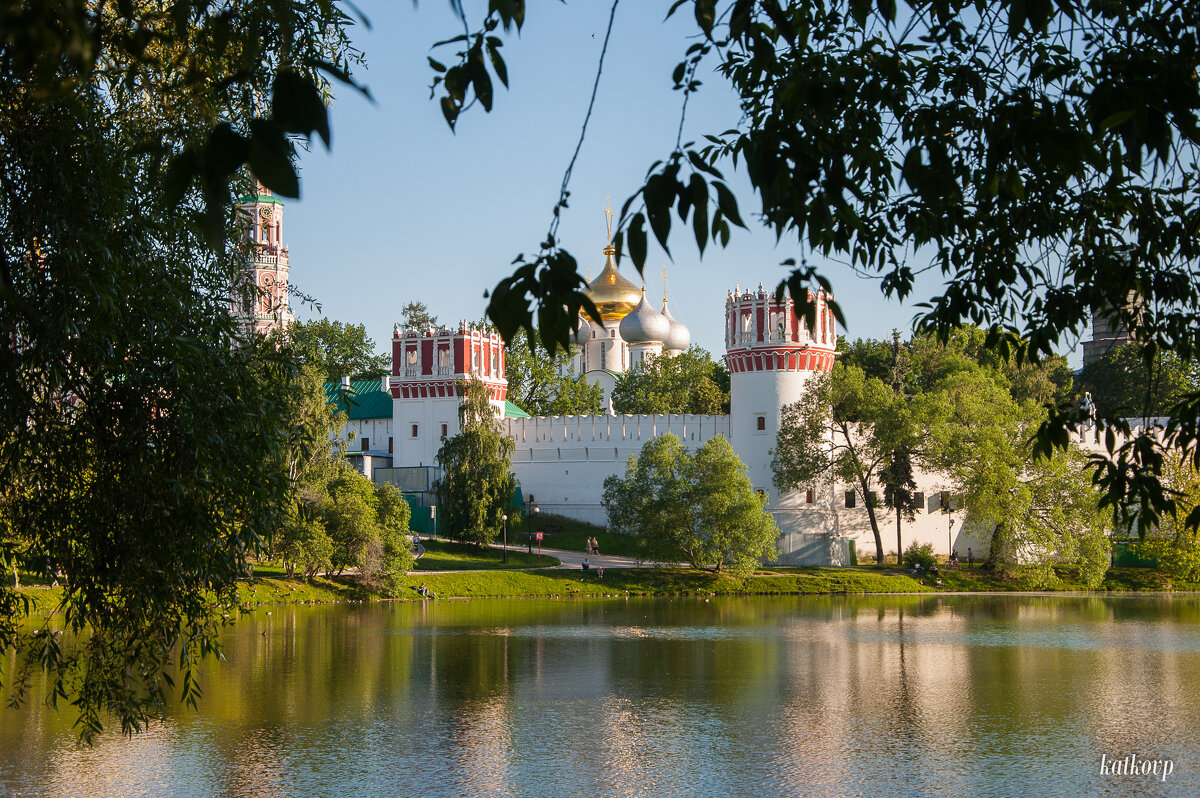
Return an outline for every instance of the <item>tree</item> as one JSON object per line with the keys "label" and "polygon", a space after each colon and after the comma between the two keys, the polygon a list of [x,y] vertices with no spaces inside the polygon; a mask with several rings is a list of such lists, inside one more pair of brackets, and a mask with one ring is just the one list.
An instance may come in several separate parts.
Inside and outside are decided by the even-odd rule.
{"label": "tree", "polygon": [[401,314],[403,327],[412,327],[420,329],[438,326],[438,320],[436,316],[430,313],[427,307],[423,302],[415,301],[410,301],[403,308]]}
{"label": "tree", "polygon": [[647,442],[639,454],[628,459],[625,478],[612,475],[605,479],[604,504],[612,531],[636,536],[644,559],[668,562],[686,558],[696,568],[711,566],[718,571],[726,569],[735,576],[746,577],[764,560],[777,556],[776,542],[779,532],[772,516],[765,510],[765,498],[755,492],[743,465],[724,436],[718,436],[703,444],[693,458],[676,436],[668,434]]}
{"label": "tree", "polygon": [[896,451],[914,451],[917,429],[907,411],[906,402],[878,378],[867,378],[860,367],[836,362],[831,374],[814,376],[803,398],[782,408],[780,426],[772,456],[773,484],[781,493],[805,487],[826,476],[857,485],[864,502],[876,546],[876,563],[883,563],[884,550],[871,485],[880,478],[881,469],[893,462]]}
{"label": "tree", "polygon": [[366,334],[365,325],[345,323],[322,318],[308,322],[297,322],[290,328],[290,337],[293,348],[301,361],[321,373],[326,381],[337,381],[343,376],[349,376],[353,379],[377,379],[390,369],[390,356],[385,354],[374,354],[375,342]]}
{"label": "tree", "polygon": [[602,389],[574,372],[573,359],[569,353],[561,350],[553,356],[535,342],[532,351],[526,336],[519,336],[507,346],[505,354],[505,367],[510,399],[525,411],[536,416],[578,414],[583,415],[599,413]]}
{"label": "tree", "polygon": [[1046,587],[1054,582],[1053,564],[1080,565],[1084,580],[1091,586],[1098,585],[1108,568],[1108,525],[1100,508],[1100,497],[1084,470],[1085,457],[1077,450],[1056,453],[1052,458],[1036,460],[1031,456],[1031,433],[1045,416],[1045,409],[1030,402],[1018,406],[1002,383],[983,370],[956,372],[938,386],[932,406],[939,417],[928,425],[927,458],[954,486],[954,493],[962,496],[971,523],[979,525],[990,538],[987,566],[996,567],[1019,561],[1033,566],[1036,578]]}
{"label": "tree", "polygon": [[729,375],[723,363],[714,362],[706,350],[694,345],[677,356],[659,356],[644,364],[640,363],[617,377],[612,396],[614,410],[619,413],[658,414],[672,413],[719,414],[729,412]]}
{"label": "tree", "polygon": [[[698,27],[672,77],[683,108],[711,64],[740,100],[741,117],[724,132],[677,140],[623,205],[613,244],[642,270],[648,257],[647,224],[661,248],[669,252],[673,213],[689,227],[702,254],[708,242],[724,244],[744,221],[721,169],[740,169],[759,197],[763,225],[800,248],[800,263],[778,289],[790,292],[802,314],[815,314],[808,288],[829,285],[808,256],[832,256],[858,275],[877,279],[885,297],[907,299],[920,272],[940,271],[944,287],[924,304],[917,326],[944,340],[966,322],[986,328],[989,348],[1018,363],[1045,358],[1086,325],[1093,312],[1113,315],[1141,342],[1176,353],[1188,365],[1200,355],[1193,332],[1200,324],[1200,282],[1194,279],[1200,247],[1194,231],[1200,203],[1194,164],[1200,151],[1200,88],[1195,79],[1200,19],[1192,4],[1154,0],[1115,4],[1078,0],[1032,4],[1010,0],[985,7],[967,0],[903,5],[843,0],[779,4],[776,0],[696,0],[671,4],[668,15],[690,6]],[[567,345],[571,321],[581,308],[594,316],[573,256],[561,249],[554,233],[568,198],[569,166],[548,233],[536,257],[515,259],[516,270],[493,289],[488,313],[507,340],[539,316],[539,333],[548,349]],[[1176,507],[1160,478],[1166,449],[1200,464],[1200,395],[1194,393],[1174,410],[1165,437],[1133,436],[1091,464],[1119,519],[1132,520],[1143,533]],[[493,3],[476,29],[446,43],[460,48],[433,86],[451,127],[471,104],[492,109],[492,76],[484,65],[502,41],[488,32],[524,21],[525,3]],[[1061,404],[1038,428],[1037,457],[1065,447],[1084,414],[1070,402]],[[1121,419],[1108,419],[1120,432],[1131,432]],[[1200,527],[1200,509],[1187,522]],[[501,61],[494,74],[506,83]]]}
{"label": "tree", "polygon": [[1150,352],[1137,344],[1131,343],[1113,348],[1098,361],[1085,367],[1079,377],[1079,391],[1090,391],[1099,414],[1105,417],[1148,417],[1169,415],[1173,407],[1199,388],[1194,368],[1190,371],[1174,352],[1158,350]]}
{"label": "tree", "polygon": [[2,549],[21,554],[23,567],[60,580],[62,637],[32,634],[49,623],[24,624],[25,607],[9,589],[0,590],[0,649],[14,653],[16,668],[3,674],[21,701],[34,666],[48,673],[49,700],[66,699],[78,713],[79,735],[91,741],[109,715],[129,734],[144,727],[177,688],[188,705],[199,699],[195,671],[202,656],[219,651],[220,607],[235,600],[235,580],[284,521],[292,486],[287,476],[288,399],[297,367],[287,353],[242,338],[229,312],[230,290],[244,270],[244,240],[232,202],[252,189],[246,166],[266,185],[286,197],[298,194],[291,156],[296,136],[329,138],[323,74],[344,81],[357,58],[345,35],[351,20],[336,4],[267,4],[178,0],[161,3],[68,3],[12,5],[0,17],[0,339],[1,478],[7,522]]}
{"label": "tree", "polygon": [[481,381],[472,380],[459,387],[463,397],[459,410],[461,432],[445,440],[436,457],[443,476],[435,484],[443,530],[452,539],[474,542],[478,546],[489,545],[500,534],[503,514],[513,515],[511,504],[517,483],[511,472],[510,456],[516,444],[502,433],[486,387]]}
{"label": "tree", "polygon": [[[1171,518],[1150,534],[1134,548],[1141,557],[1157,559],[1158,567],[1180,582],[1200,583],[1200,538],[1177,518]],[[1167,485],[1176,492],[1181,508],[1181,515],[1185,516],[1200,503],[1200,473],[1188,463],[1170,463],[1166,470]]]}

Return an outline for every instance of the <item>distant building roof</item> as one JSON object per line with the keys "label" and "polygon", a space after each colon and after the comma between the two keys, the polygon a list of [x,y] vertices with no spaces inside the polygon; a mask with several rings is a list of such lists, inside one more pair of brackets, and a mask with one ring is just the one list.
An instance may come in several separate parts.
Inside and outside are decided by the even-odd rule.
{"label": "distant building roof", "polygon": [[391,395],[381,390],[381,380],[352,381],[348,401],[342,399],[340,382],[324,382],[324,390],[328,404],[334,404],[339,412],[346,412],[349,420],[392,418],[393,408]]}
{"label": "distant building roof", "polygon": [[246,204],[256,202],[263,204],[285,205],[280,199],[271,195],[263,194],[241,197],[237,200],[239,204]]}

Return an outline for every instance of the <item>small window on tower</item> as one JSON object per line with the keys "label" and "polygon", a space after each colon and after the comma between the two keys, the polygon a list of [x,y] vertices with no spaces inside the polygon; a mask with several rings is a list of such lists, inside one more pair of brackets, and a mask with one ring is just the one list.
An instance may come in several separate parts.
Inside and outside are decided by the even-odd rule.
{"label": "small window on tower", "polygon": [[363,437],[361,440],[361,450],[365,452],[369,450],[369,438]]}
{"label": "small window on tower", "polygon": [[393,453],[393,438],[389,436],[388,441],[388,453],[391,454]]}
{"label": "small window on tower", "polygon": [[445,439],[448,435],[448,425],[443,423],[441,426],[441,438]]}
{"label": "small window on tower", "polygon": [[756,418],[756,431],[765,431],[766,427],[765,416],[759,414]]}
{"label": "small window on tower", "polygon": [[925,494],[921,491],[916,491],[913,496],[913,502],[916,510],[920,511],[925,509]]}
{"label": "small window on tower", "polygon": [[411,438],[417,438],[418,436],[419,427],[418,424],[411,424]]}
{"label": "small window on tower", "polygon": [[813,504],[815,501],[815,490],[811,487],[806,490],[806,504]]}
{"label": "small window on tower", "polygon": [[854,490],[847,490],[845,494],[845,508],[852,509],[856,507],[856,494]]}
{"label": "small window on tower", "polygon": [[615,334],[616,330],[614,329],[615,330],[610,330],[610,338],[615,338]]}

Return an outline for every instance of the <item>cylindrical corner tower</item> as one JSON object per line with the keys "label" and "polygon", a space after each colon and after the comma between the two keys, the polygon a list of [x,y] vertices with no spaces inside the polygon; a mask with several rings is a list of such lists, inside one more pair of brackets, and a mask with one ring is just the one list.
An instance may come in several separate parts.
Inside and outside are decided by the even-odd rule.
{"label": "cylindrical corner tower", "polygon": [[728,294],[726,304],[726,360],[731,379],[731,443],[746,467],[753,486],[768,495],[768,508],[777,512],[798,501],[804,504],[810,497],[803,491],[795,491],[784,497],[779,496],[772,483],[771,450],[775,447],[782,407],[801,399],[809,381],[816,373],[832,371],[836,346],[836,327],[828,303],[833,297],[823,292],[808,297],[816,303],[816,329],[810,331],[804,320],[798,317],[792,299],[787,296],[781,304],[760,284],[755,291],[740,291],[737,287]]}

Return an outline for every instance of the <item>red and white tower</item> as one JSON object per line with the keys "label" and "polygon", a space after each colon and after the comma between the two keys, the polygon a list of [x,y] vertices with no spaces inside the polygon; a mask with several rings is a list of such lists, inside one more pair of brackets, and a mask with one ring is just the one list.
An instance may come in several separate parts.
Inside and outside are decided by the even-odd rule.
{"label": "red and white tower", "polygon": [[397,446],[394,452],[394,463],[398,466],[433,466],[444,438],[457,434],[459,430],[460,383],[473,379],[481,380],[488,388],[492,404],[500,418],[504,418],[507,389],[504,342],[500,334],[460,321],[457,328],[401,328],[394,325],[391,389]]}
{"label": "red and white tower", "polygon": [[257,192],[254,196],[242,198],[238,206],[243,216],[248,243],[249,259],[245,285],[236,287],[231,305],[232,313],[240,319],[247,330],[266,335],[277,328],[286,328],[294,319],[294,314],[290,311],[288,283],[289,261],[288,249],[283,243],[283,203],[261,184],[256,183]]}
{"label": "red and white tower", "polygon": [[797,502],[806,503],[813,498],[807,491],[797,491],[781,498],[773,488],[770,451],[774,448],[783,406],[800,400],[814,374],[832,371],[835,355],[837,334],[833,315],[827,304],[833,297],[823,292],[808,296],[817,306],[815,330],[809,330],[804,320],[798,317],[792,299],[787,296],[781,304],[760,283],[756,291],[741,291],[737,287],[728,294],[726,304],[726,361],[731,375],[731,444],[746,466],[753,485],[768,494],[768,503],[782,529],[787,530],[786,509]]}

